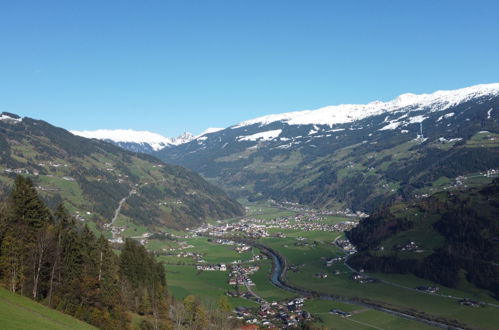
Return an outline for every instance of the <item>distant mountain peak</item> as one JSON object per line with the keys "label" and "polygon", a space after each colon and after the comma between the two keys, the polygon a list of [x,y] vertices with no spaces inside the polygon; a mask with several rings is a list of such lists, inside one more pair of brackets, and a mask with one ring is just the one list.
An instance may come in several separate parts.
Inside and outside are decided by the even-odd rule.
{"label": "distant mountain peak", "polygon": [[195,138],[190,132],[185,132],[181,135],[175,138],[165,137],[159,134],[148,131],[137,131],[130,129],[116,129],[112,130],[102,129],[91,131],[87,130],[83,131],[79,131],[75,130],[70,132],[81,137],[110,141],[118,144],[129,143],[144,145],[146,144],[150,146],[152,150],[157,151],[169,146],[174,146],[189,142]]}

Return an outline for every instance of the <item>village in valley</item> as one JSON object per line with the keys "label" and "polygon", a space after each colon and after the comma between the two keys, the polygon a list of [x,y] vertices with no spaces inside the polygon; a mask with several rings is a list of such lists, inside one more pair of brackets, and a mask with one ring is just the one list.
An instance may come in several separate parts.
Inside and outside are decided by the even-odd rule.
{"label": "village in valley", "polygon": [[[348,210],[332,212],[309,209],[295,204],[280,205],[270,202],[268,206],[247,206],[247,216],[226,221],[214,220],[199,227],[178,231],[173,230],[153,234],[129,224],[108,225],[113,241],[121,241],[124,233],[136,232],[136,235],[129,235],[151,250],[164,265],[172,294],[181,299],[190,291],[204,299],[226,295],[233,307],[232,317],[245,325],[263,328],[298,328],[305,324],[335,324],[343,322],[355,323],[367,309],[356,309],[350,305],[316,298],[318,290],[328,291],[332,282],[348,287],[353,285],[356,289],[386,287],[393,290],[393,285],[426,295],[440,295],[439,287],[425,283],[407,288],[373,276],[362,269],[353,269],[348,263],[349,256],[355,253],[356,249],[346,237],[344,233],[356,226],[368,214],[354,213]],[[276,285],[275,264],[267,252],[260,247],[273,250],[287,260],[285,275],[286,281],[297,288],[298,292],[288,291]],[[421,248],[417,242],[411,241],[392,246],[394,252],[419,253]],[[464,306],[484,306],[481,302],[471,299],[461,299],[454,302]]]}
{"label": "village in valley", "polygon": [[[269,217],[251,216],[255,211],[249,212],[248,216],[232,221],[216,221],[182,232],[155,234],[145,232],[135,238],[142,244],[150,248],[160,242],[169,242],[168,247],[157,248],[154,252],[166,265],[168,278],[168,270],[178,269],[184,271],[191,269],[188,273],[194,278],[213,277],[224,281],[225,291],[221,292],[235,302],[233,317],[245,323],[267,328],[277,327],[282,328],[295,328],[302,324],[313,320],[313,315],[303,306],[309,297],[288,293],[276,287],[271,289],[280,293],[275,297],[263,294],[262,285],[267,289],[274,286],[270,282],[272,263],[267,255],[253,245],[261,239],[287,239],[291,232],[301,232],[305,234],[290,238],[297,248],[311,248],[317,244],[305,237],[307,232],[314,233],[332,234],[329,244],[334,250],[335,246],[343,254],[318,258],[325,270],[333,265],[344,261],[343,253],[349,253],[348,249],[355,249],[344,239],[337,239],[339,234],[354,227],[361,217],[346,211],[341,218],[335,218],[331,221],[332,216],[315,210],[301,209],[297,205],[289,206],[287,210],[277,211],[276,216]],[[122,226],[108,226],[113,233],[113,239],[117,241],[121,239],[121,234],[130,228]],[[217,258],[216,254],[234,256],[230,258]]]}

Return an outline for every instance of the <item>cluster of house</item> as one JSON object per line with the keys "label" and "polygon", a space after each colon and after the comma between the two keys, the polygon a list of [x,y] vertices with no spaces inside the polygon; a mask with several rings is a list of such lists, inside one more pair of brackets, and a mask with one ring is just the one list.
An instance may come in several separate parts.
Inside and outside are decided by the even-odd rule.
{"label": "cluster of house", "polygon": [[[183,241],[176,243],[179,245],[175,248],[170,249],[170,251],[176,251],[190,249],[194,247],[195,246],[184,241]],[[173,236],[175,237],[174,234]],[[177,237],[179,237],[178,235]]]}
{"label": "cluster of house", "polygon": [[463,298],[465,299],[458,300],[459,304],[464,305],[462,306],[475,307],[482,307],[486,305],[482,302],[475,301],[467,298]]}
{"label": "cluster of house", "polygon": [[124,241],[122,237],[122,233],[126,230],[126,227],[122,226],[114,226],[110,223],[103,225],[104,229],[109,230],[111,231],[112,237],[108,242],[121,244],[125,242]]}
{"label": "cluster of house", "polygon": [[334,215],[344,216],[351,217],[358,217],[362,218],[370,216],[366,213],[360,211],[354,212],[349,209],[341,210],[319,210],[304,206],[298,203],[290,202],[278,202],[270,199],[270,203],[280,208],[297,212],[303,212],[329,216]]}
{"label": "cluster of house", "polygon": [[499,175],[499,170],[495,169],[490,169],[486,171],[485,176],[488,177],[495,177]]}
{"label": "cluster of house", "polygon": [[376,279],[368,277],[367,275],[360,273],[353,273],[351,278],[359,283],[364,284],[371,283],[375,283],[376,281]]}
{"label": "cluster of house", "polygon": [[216,237],[223,242],[219,244],[234,244],[229,240],[222,241],[221,237],[236,236],[240,236],[257,239],[271,236],[276,237],[286,237],[281,233],[275,233],[272,235],[267,231],[270,229],[289,229],[306,231],[342,232],[352,229],[357,225],[357,221],[346,221],[333,224],[329,224],[321,222],[324,218],[314,213],[303,213],[295,216],[283,217],[272,219],[263,219],[245,218],[236,223],[231,224],[220,222],[216,224],[206,224],[191,231],[195,234]]}
{"label": "cluster of house", "polygon": [[183,252],[175,253],[170,253],[166,255],[171,255],[182,258],[191,258],[196,261],[199,262],[203,263],[205,262],[203,258],[202,254],[195,252],[191,252],[181,251]]}
{"label": "cluster of house", "polygon": [[295,328],[299,327],[301,323],[312,318],[310,313],[303,310],[303,305],[306,298],[296,298],[288,301],[265,303],[261,305],[259,310],[255,311],[245,307],[236,307],[235,312],[238,319],[243,320],[247,324],[256,325],[263,328],[278,328],[282,329],[287,328]]}
{"label": "cluster of house", "polygon": [[349,230],[353,228],[357,225],[357,222],[351,221],[346,221],[333,224],[329,224],[321,222],[325,218],[315,215],[317,214],[298,214],[300,215],[286,217],[282,217],[274,219],[247,219],[251,225],[262,225],[268,229],[272,228],[287,229],[291,229],[305,231],[314,231],[337,232],[341,232]]}
{"label": "cluster of house", "polygon": [[326,259],[326,265],[327,267],[331,267],[333,265],[337,263],[343,262],[346,258],[343,256],[339,256],[341,257],[331,257]]}
{"label": "cluster of house", "polygon": [[244,244],[239,243],[235,248],[236,252],[241,253],[248,251],[251,249],[251,246]]}
{"label": "cluster of house", "polygon": [[[73,216],[75,219],[82,222],[86,220],[85,218],[80,211],[76,211],[74,215]],[[90,216],[93,214],[89,211],[87,211],[82,213],[86,214],[84,215]],[[106,226],[105,224],[104,226]]]}
{"label": "cluster of house", "polygon": [[199,271],[227,271],[227,267],[226,264],[204,264],[202,265],[197,265],[196,268]]}
{"label": "cluster of house", "polygon": [[216,225],[208,224],[195,229],[193,232],[199,235],[206,235],[214,237],[218,237],[231,236],[236,234],[241,233],[246,237],[258,239],[264,237],[269,237],[269,234],[264,225],[260,225],[249,223],[243,219],[239,223],[227,224],[220,224],[220,223]]}
{"label": "cluster of house", "polygon": [[249,265],[232,264],[230,267],[230,271],[228,281],[229,285],[235,286],[236,285],[240,285],[253,286],[255,285],[249,276],[253,274],[259,270],[259,266],[255,265]]}
{"label": "cluster of house", "polygon": [[175,205],[183,204],[184,203],[180,200],[175,200],[173,201],[166,201],[158,202],[159,207],[160,206]]}
{"label": "cluster of house", "polygon": [[329,313],[332,314],[338,315],[342,317],[350,317],[351,315],[351,313],[343,311],[339,309],[331,309]]}
{"label": "cluster of house", "polygon": [[417,252],[421,251],[422,253],[422,250],[419,250],[419,248],[418,244],[412,241],[408,242],[410,243],[402,244],[398,244],[394,246],[394,249],[400,251],[411,251]]}
{"label": "cluster of house", "polygon": [[428,293],[435,293],[439,291],[439,287],[429,286],[419,286],[415,288],[420,291],[422,291]]}
{"label": "cluster of house", "polygon": [[38,166],[44,167],[48,166],[57,168],[62,167],[68,167],[68,164],[65,164],[57,163],[49,161],[48,163],[39,163]]}
{"label": "cluster of house", "polygon": [[[7,168],[3,170],[7,173],[23,174],[27,174],[28,175],[32,173],[28,170],[29,169],[22,168],[10,169],[12,168]],[[33,172],[34,175],[39,175],[38,171],[35,172],[38,174],[34,174]]]}
{"label": "cluster of house", "polygon": [[236,245],[236,242],[232,241],[233,240],[223,239],[217,239],[213,241],[214,243],[222,245]]}
{"label": "cluster of house", "polygon": [[356,252],[356,248],[355,247],[348,239],[339,239],[334,242],[339,248],[350,254],[352,254]]}

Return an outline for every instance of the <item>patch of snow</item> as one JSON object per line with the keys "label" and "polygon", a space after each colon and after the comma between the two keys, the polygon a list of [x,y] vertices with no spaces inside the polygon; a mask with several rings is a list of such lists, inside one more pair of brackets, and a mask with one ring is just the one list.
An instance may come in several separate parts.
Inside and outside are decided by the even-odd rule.
{"label": "patch of snow", "polygon": [[402,132],[400,133],[405,134],[409,133],[409,131],[404,129],[400,131]]}
{"label": "patch of snow", "polygon": [[488,110],[487,113],[487,119],[491,119],[491,113],[493,109],[494,108],[492,108]]}
{"label": "patch of snow", "polygon": [[195,139],[199,141],[203,141],[207,140],[207,137],[206,136],[202,136]]}
{"label": "patch of snow", "polygon": [[456,113],[453,112],[449,113],[439,117],[437,120],[437,122],[441,121],[441,120],[453,117],[455,114]]}
{"label": "patch of snow", "polygon": [[378,130],[380,131],[389,130],[393,130],[397,128],[404,123],[401,122],[393,122],[389,123],[389,124],[385,126]]}
{"label": "patch of snow", "polygon": [[423,121],[428,118],[422,115],[418,115],[420,116],[417,116],[409,118],[409,119],[406,124],[419,123],[423,122]]}
{"label": "patch of snow", "polygon": [[311,131],[307,134],[309,135],[313,135],[319,132],[317,131],[319,130],[309,130]]}
{"label": "patch of snow", "polygon": [[287,144],[285,145],[281,145],[277,147],[274,148],[276,149],[287,149],[291,147],[293,145],[291,144]]}
{"label": "patch of snow", "polygon": [[456,90],[444,91],[440,91],[430,94],[403,94],[393,100],[386,102],[376,101],[366,104],[345,104],[334,106],[329,106],[315,110],[308,110],[278,114],[274,114],[253,119],[239,123],[231,128],[237,128],[257,124],[261,126],[280,121],[293,125],[306,125],[310,124],[325,125],[331,126],[337,124],[348,123],[369,117],[386,113],[392,113],[404,110],[426,109],[432,112],[441,111],[475,98],[486,96],[499,96],[499,83],[493,84],[483,84]]}
{"label": "patch of snow", "polygon": [[217,132],[226,129],[224,128],[207,128],[207,129],[195,137],[197,138],[201,137],[205,135]]}
{"label": "patch of snow", "polygon": [[440,142],[444,143],[448,143],[457,142],[462,140],[462,138],[459,138],[447,139],[443,137],[441,137],[437,140]]}
{"label": "patch of snow", "polygon": [[237,137],[238,142],[239,141],[259,141],[257,140],[265,141],[269,141],[276,138],[280,135],[282,131],[281,129],[276,129],[278,130],[274,130],[262,132],[246,136],[241,136]]}
{"label": "patch of snow", "polygon": [[3,112],[0,116],[0,121],[4,121],[10,123],[20,123],[22,120],[22,118],[15,118],[8,115],[4,113]]}

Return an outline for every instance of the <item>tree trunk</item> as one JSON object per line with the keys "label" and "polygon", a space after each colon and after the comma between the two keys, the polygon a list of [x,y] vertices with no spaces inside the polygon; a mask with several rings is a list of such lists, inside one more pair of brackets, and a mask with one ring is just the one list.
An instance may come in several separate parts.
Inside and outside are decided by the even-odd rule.
{"label": "tree trunk", "polygon": [[60,258],[60,247],[61,243],[62,229],[60,229],[58,235],[58,239],[55,258],[54,263],[52,267],[50,279],[49,289],[48,298],[48,304],[51,308],[51,304],[53,292],[53,285],[55,274],[56,267],[58,266]]}
{"label": "tree trunk", "polygon": [[103,252],[101,248],[100,255],[99,272],[98,279],[99,283],[101,282],[102,268],[103,256]]}

